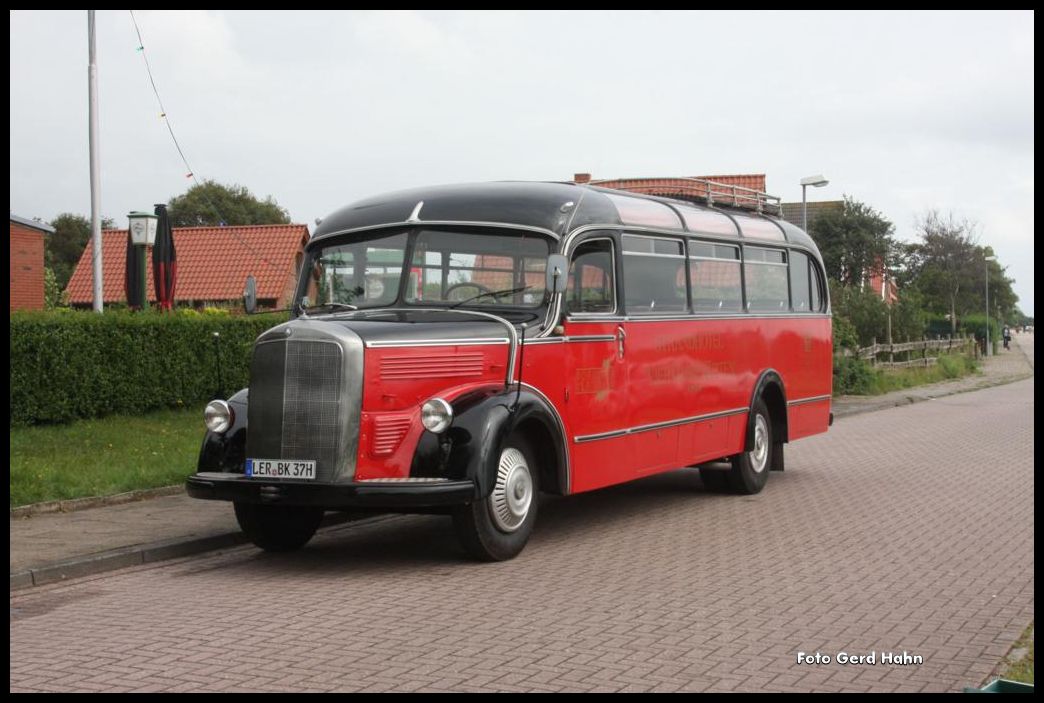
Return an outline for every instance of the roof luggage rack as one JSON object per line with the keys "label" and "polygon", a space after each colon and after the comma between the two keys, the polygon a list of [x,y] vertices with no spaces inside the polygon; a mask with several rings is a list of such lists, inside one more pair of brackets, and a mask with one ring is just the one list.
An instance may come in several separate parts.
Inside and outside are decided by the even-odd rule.
{"label": "roof luggage rack", "polygon": [[766,212],[778,216],[782,215],[781,198],[754,189],[697,178],[687,177],[672,177],[670,178],[636,178],[592,180],[588,184],[617,190],[682,200],[712,206],[724,206]]}

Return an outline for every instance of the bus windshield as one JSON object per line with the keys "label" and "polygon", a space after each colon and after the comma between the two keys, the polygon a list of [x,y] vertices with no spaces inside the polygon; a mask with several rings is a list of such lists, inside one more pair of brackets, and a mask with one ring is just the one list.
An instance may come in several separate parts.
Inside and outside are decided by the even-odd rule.
{"label": "bus windshield", "polygon": [[[406,278],[402,302],[406,304],[449,306],[460,304],[471,306],[510,306],[532,308],[540,306],[545,301],[545,270],[550,241],[536,234],[519,233],[457,232],[441,230],[422,230],[409,233],[403,232],[360,241],[333,243],[310,252],[311,272],[307,288],[308,304],[336,309],[385,307],[397,303],[404,273]],[[411,257],[408,267],[404,265],[407,255]]]}

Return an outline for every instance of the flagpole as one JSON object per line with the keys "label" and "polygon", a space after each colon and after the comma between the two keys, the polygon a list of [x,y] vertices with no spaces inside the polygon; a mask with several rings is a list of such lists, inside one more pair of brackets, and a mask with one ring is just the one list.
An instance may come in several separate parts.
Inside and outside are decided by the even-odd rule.
{"label": "flagpole", "polygon": [[93,310],[98,313],[103,313],[102,249],[100,211],[100,168],[98,156],[98,123],[97,74],[95,40],[95,10],[88,10],[89,58],[89,134],[92,250],[93,266]]}

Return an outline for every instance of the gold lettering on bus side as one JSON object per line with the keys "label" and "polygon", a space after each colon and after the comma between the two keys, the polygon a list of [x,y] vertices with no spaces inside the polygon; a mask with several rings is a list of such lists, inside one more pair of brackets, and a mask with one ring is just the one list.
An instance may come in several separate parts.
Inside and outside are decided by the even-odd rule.
{"label": "gold lettering on bus side", "polygon": [[734,367],[733,363],[729,361],[719,362],[711,364],[711,368],[716,372],[720,374],[730,374],[734,373]]}
{"label": "gold lettering on bus side", "polygon": [[717,351],[723,348],[722,340],[720,333],[702,333],[687,337],[672,339],[659,339],[656,343],[656,350],[661,353],[673,353],[707,351]]}
{"label": "gold lettering on bus side", "polygon": [[812,350],[812,345],[813,341],[811,335],[805,334],[802,338],[803,345],[803,349],[805,353],[810,353]]}
{"label": "gold lettering on bus side", "polygon": [[648,372],[649,381],[653,383],[672,383],[686,375],[685,371],[680,367],[662,366],[649,367]]}
{"label": "gold lettering on bus side", "polygon": [[611,387],[609,370],[608,365],[602,367],[577,369],[575,377],[576,388],[575,392],[579,395],[588,394],[595,394],[609,391]]}

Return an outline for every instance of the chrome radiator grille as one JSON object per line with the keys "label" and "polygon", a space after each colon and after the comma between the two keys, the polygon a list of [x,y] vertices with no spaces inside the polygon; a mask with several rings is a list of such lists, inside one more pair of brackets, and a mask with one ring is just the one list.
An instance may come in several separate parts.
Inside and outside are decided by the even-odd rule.
{"label": "chrome radiator grille", "polygon": [[247,456],[251,458],[317,460],[317,481],[333,481],[348,457],[340,456],[342,448],[351,444],[345,435],[348,430],[347,404],[343,396],[343,352],[338,342],[310,339],[292,339],[262,342],[256,345],[251,368],[251,381],[248,403]]}

